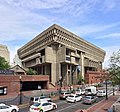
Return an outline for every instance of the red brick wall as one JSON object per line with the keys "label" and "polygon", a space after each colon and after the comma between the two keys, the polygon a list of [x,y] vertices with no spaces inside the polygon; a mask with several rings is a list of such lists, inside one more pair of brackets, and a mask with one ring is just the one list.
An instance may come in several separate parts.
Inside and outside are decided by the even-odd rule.
{"label": "red brick wall", "polygon": [[87,73],[85,75],[85,80],[87,84],[99,83],[100,82],[105,80],[107,73],[106,72],[94,71],[87,71]]}
{"label": "red brick wall", "polygon": [[[7,86],[8,93],[11,92],[19,92],[20,88],[20,79],[19,78],[20,76],[10,75],[0,75],[0,86]],[[47,81],[47,87],[48,89],[49,80],[49,76],[45,75],[21,75],[21,81],[22,79],[23,83],[25,81]]]}

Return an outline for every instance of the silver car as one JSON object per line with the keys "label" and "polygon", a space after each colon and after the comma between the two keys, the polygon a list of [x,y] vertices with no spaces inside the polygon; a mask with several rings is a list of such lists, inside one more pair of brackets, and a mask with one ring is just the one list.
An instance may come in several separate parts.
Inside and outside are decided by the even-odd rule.
{"label": "silver car", "polygon": [[95,96],[85,96],[83,99],[83,103],[90,104],[94,103],[95,101],[96,103],[97,97]]}

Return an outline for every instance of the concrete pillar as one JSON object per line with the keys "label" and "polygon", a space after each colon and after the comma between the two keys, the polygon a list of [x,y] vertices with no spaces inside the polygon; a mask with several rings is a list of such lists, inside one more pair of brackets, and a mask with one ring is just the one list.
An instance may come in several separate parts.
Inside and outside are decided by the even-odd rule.
{"label": "concrete pillar", "polygon": [[81,73],[84,80],[84,54],[85,53],[81,52]]}
{"label": "concrete pillar", "polygon": [[52,74],[51,72],[52,76],[51,80],[52,84],[54,84],[55,86],[56,78],[56,63],[52,63],[51,66],[51,70]]}

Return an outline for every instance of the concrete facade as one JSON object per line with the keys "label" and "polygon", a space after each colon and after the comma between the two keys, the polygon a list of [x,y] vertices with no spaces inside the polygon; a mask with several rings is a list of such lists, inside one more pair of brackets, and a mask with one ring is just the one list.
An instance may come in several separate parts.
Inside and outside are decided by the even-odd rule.
{"label": "concrete facade", "polygon": [[105,55],[105,51],[86,41],[78,36],[59,26],[55,24],[50,27],[38,35],[32,40],[19,49],[18,52],[19,57],[21,60],[24,68],[32,68],[36,70],[38,74],[47,75],[49,75],[49,81],[54,85],[60,81],[62,81],[62,84],[65,85],[77,84],[79,80],[79,77],[81,74],[84,79],[84,75],[88,70],[91,71],[98,71],[102,70],[102,63],[104,60]]}
{"label": "concrete facade", "polygon": [[10,60],[10,54],[8,50],[7,46],[3,45],[0,44],[0,56],[4,58],[5,58],[5,59],[9,64]]}
{"label": "concrete facade", "polygon": [[21,60],[20,60],[18,55],[15,55],[14,59],[13,60],[13,64],[11,65],[15,66],[18,65],[22,67],[22,65]]}

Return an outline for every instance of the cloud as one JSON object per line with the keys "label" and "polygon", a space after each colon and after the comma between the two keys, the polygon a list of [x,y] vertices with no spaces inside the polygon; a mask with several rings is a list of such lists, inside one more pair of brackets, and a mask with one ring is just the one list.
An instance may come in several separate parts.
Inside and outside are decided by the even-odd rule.
{"label": "cloud", "polygon": [[[118,3],[113,0],[106,0],[102,1],[96,0],[73,0],[75,1],[71,0],[44,0],[46,1],[42,0],[5,0],[1,2],[3,3],[3,4],[16,7],[22,8],[26,10],[47,10],[51,12],[58,13],[65,13],[69,14],[73,16],[80,16],[84,15],[83,16],[94,10],[102,10],[100,11],[105,12],[105,10],[109,10],[113,8],[117,5],[117,4]],[[100,7],[96,9],[95,8],[95,7]]]}
{"label": "cloud", "polygon": [[106,68],[108,67],[109,63],[110,56],[112,56],[112,53],[118,51],[120,48],[120,46],[108,46],[103,48],[106,52],[105,61],[104,59],[103,67]]}
{"label": "cloud", "polygon": [[46,1],[42,0],[11,0],[7,1],[9,0],[4,0],[3,4],[4,3],[8,3],[6,4],[17,6],[22,8],[37,9],[44,9],[57,8],[63,6],[61,5],[65,5],[63,4],[67,2],[67,0],[51,0],[53,1],[49,0],[44,0]]}
{"label": "cloud", "polygon": [[65,6],[62,7],[61,10],[56,10],[59,12],[66,12],[74,16],[82,15],[89,12],[90,10],[95,4],[97,0],[92,0],[88,1],[90,0],[85,1],[81,0],[77,0],[75,1],[68,1]]}
{"label": "cloud", "polygon": [[[17,40],[28,39],[39,32],[38,29],[38,27],[42,29],[48,24],[50,24],[52,20],[48,18],[38,14],[32,12],[27,10],[22,9],[18,7],[18,8],[10,6],[6,4],[0,4],[0,15],[1,13],[0,22],[1,27],[0,28],[1,36],[0,40],[1,42],[6,41]],[[10,0],[11,2],[13,1],[11,0]]]}
{"label": "cloud", "polygon": [[118,3],[120,2],[115,2],[115,0],[105,0],[103,3],[101,10],[105,12],[107,12],[111,10],[116,7],[117,3]]}
{"label": "cloud", "polygon": [[114,39],[119,39],[120,37],[120,33],[112,33],[110,34],[98,37],[95,37],[95,39],[101,39],[108,38],[111,39],[109,38]]}
{"label": "cloud", "polygon": [[107,30],[115,27],[119,25],[120,23],[113,23],[111,24],[104,25],[94,24],[80,25],[79,27],[75,27],[71,29],[77,34],[79,34],[83,36],[91,34],[95,33],[94,34],[99,32],[103,32]]}

